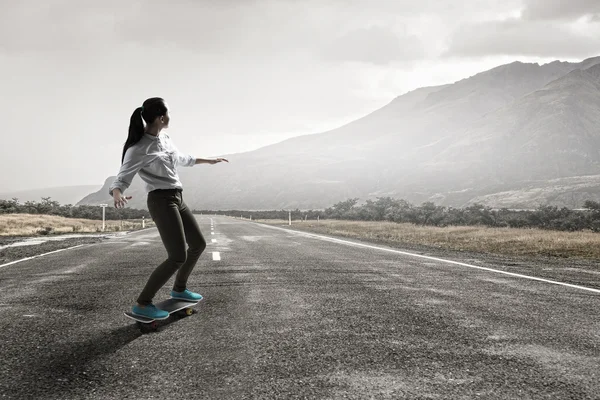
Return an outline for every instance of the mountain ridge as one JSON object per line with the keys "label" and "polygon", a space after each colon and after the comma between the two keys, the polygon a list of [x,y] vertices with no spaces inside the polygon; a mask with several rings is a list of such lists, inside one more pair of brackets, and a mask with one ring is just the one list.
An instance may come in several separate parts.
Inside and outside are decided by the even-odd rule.
{"label": "mountain ridge", "polygon": [[[433,199],[446,202],[453,198],[452,193],[467,193],[479,198],[511,183],[516,188],[528,181],[600,174],[600,156],[595,149],[600,147],[594,128],[600,125],[598,106],[600,102],[600,57],[593,57],[577,63],[555,61],[544,65],[517,62],[503,65],[450,84],[416,89],[395,98],[383,107],[340,127],[325,132],[295,137],[252,151],[229,156],[232,163],[212,169],[179,169],[189,204],[196,208],[223,209],[323,208],[351,197],[364,199],[388,195],[418,202]],[[135,179],[128,192],[138,191],[139,203],[132,203],[145,208],[145,194]],[[87,202],[109,194],[104,186],[101,191],[86,197]],[[470,200],[462,197],[451,204],[466,204]],[[470,192],[465,189],[475,185],[477,190]]]}

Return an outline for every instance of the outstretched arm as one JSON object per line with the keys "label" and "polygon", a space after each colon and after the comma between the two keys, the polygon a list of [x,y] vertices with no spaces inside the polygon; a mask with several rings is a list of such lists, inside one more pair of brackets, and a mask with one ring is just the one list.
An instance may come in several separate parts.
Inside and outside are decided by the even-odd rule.
{"label": "outstretched arm", "polygon": [[208,159],[196,158],[189,154],[180,152],[176,145],[171,141],[168,135],[164,135],[169,139],[169,144],[176,155],[178,164],[179,165],[187,167],[191,167],[197,164],[214,164],[225,161],[226,162],[230,162],[224,158]]}
{"label": "outstretched arm", "polygon": [[229,162],[228,160],[224,158],[208,159],[197,158],[195,161],[195,164],[214,164],[225,161],[225,162]]}
{"label": "outstretched arm", "polygon": [[134,147],[127,148],[127,150],[117,176],[109,188],[109,195],[113,197],[113,191],[117,188],[121,194],[130,186],[133,178],[144,165],[147,161],[145,156],[137,151]]}

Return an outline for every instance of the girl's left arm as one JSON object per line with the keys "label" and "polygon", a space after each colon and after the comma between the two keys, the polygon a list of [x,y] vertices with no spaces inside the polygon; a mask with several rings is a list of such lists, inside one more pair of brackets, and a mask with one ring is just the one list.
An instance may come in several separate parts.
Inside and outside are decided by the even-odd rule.
{"label": "girl's left arm", "polygon": [[177,158],[177,164],[183,166],[187,167],[191,167],[197,164],[214,164],[225,161],[225,162],[229,162],[227,159],[223,158],[210,159],[196,158],[188,154],[180,152],[179,150],[167,135],[168,140],[169,138],[171,149],[174,151]]}
{"label": "girl's left arm", "polygon": [[170,150],[174,152],[176,159],[178,165],[186,167],[193,167],[196,163],[196,158],[188,154],[180,152],[176,145],[172,141],[168,135],[164,135],[168,138],[168,145],[170,148]]}
{"label": "girl's left arm", "polygon": [[215,164],[221,162],[229,162],[228,160],[224,158],[208,159],[197,158],[195,162],[195,164]]}

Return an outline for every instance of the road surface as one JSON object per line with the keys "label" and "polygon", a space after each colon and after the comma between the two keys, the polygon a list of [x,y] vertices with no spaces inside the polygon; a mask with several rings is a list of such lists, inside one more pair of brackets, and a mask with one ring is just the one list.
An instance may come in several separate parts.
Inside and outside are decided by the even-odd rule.
{"label": "road surface", "polygon": [[[106,241],[0,267],[0,338],[2,345],[0,376],[0,399],[116,399],[131,398],[182,399],[302,398],[397,399],[600,399],[600,292],[476,268],[487,265],[460,264],[402,253],[383,246],[353,244],[357,241],[338,241],[227,217],[197,216],[208,244],[190,279],[189,288],[205,296],[193,316],[164,322],[157,332],[144,335],[122,312],[130,308],[153,268],[167,256],[155,227]],[[168,296],[171,281],[158,293],[157,302]]]}

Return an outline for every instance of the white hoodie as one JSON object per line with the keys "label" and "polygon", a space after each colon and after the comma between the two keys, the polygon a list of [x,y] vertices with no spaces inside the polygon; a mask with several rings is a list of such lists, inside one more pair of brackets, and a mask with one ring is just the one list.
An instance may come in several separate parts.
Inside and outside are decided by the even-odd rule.
{"label": "white hoodie", "polygon": [[157,136],[150,135],[145,133],[139,142],[128,148],[117,176],[109,188],[109,193],[112,197],[114,188],[119,188],[122,194],[129,187],[134,176],[139,172],[140,177],[146,184],[146,193],[158,189],[183,189],[177,173],[177,166],[193,167],[196,161],[195,157],[179,152],[167,134],[162,132]]}

